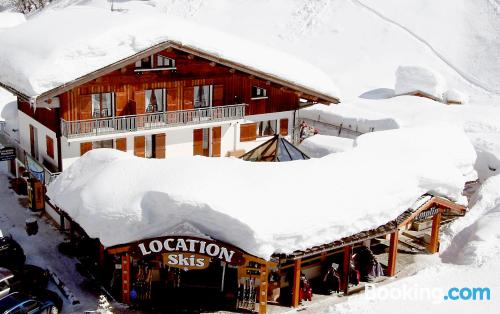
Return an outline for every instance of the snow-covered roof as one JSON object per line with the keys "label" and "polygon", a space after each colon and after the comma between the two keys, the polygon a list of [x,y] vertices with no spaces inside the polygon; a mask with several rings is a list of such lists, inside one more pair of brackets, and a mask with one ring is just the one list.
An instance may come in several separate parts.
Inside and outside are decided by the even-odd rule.
{"label": "snow-covered roof", "polygon": [[[462,191],[467,178],[464,173],[472,168],[475,160],[475,152],[461,129],[427,128],[375,132],[358,138],[357,147],[347,152],[334,154],[322,158],[278,163],[254,163],[232,158],[173,158],[161,160],[139,158],[119,151],[105,149],[89,151],[66,170],[48,187],[48,195],[52,201],[68,213],[92,237],[97,237],[107,247],[166,234],[182,223],[188,223],[212,238],[232,244],[256,256],[268,258],[275,252],[289,253],[319,245],[377,227],[394,219],[413,204],[421,195],[430,191],[464,203]],[[404,137],[411,139],[405,143]]]}
{"label": "snow-covered roof", "polygon": [[438,73],[428,68],[416,66],[399,66],[396,72],[395,95],[401,95],[419,93],[434,99],[437,100],[442,100],[444,91],[446,87],[446,83],[443,77]]}
{"label": "snow-covered roof", "polygon": [[466,104],[468,101],[468,95],[458,90],[454,89],[449,89],[444,93],[443,97],[446,103],[451,103]]}
{"label": "snow-covered roof", "polygon": [[352,139],[326,135],[317,134],[307,138],[302,141],[299,147],[302,150],[307,154],[312,157],[316,157],[316,158],[325,156],[329,154],[347,151],[352,149],[354,146],[354,140]]}
{"label": "snow-covered roof", "polygon": [[0,82],[29,97],[39,96],[56,88],[135,55],[162,43],[170,43],[213,56],[222,62],[226,61],[250,70],[267,75],[266,79],[274,79],[303,88],[332,101],[339,97],[336,86],[324,72],[305,61],[286,53],[255,42],[250,42],[223,32],[170,16],[166,16],[147,6],[142,6],[128,12],[113,12],[108,9],[88,6],[75,5],[62,9],[47,9],[20,25],[0,33]]}

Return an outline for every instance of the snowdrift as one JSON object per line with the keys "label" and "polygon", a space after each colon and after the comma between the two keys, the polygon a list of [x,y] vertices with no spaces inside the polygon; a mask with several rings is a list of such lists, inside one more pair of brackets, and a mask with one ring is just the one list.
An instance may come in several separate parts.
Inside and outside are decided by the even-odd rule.
{"label": "snowdrift", "polygon": [[438,73],[428,68],[413,66],[399,66],[396,72],[395,95],[402,95],[415,92],[421,92],[441,100],[446,87],[446,83],[443,77]]}
{"label": "snowdrift", "polygon": [[351,139],[332,136],[317,134],[303,140],[299,146],[300,149],[310,157],[323,157],[329,154],[347,151],[352,149],[354,145],[354,140]]}
{"label": "snowdrift", "polygon": [[[445,135],[448,140],[451,135],[457,149],[450,151],[439,145],[420,145],[424,140],[400,150],[398,146],[377,149],[377,144],[395,136],[396,129],[359,142],[358,147],[348,152],[331,155],[318,159],[280,163],[253,163],[231,158],[209,158],[197,157],[181,159],[151,160],[134,157],[118,151],[104,149],[91,151],[80,158],[48,187],[48,196],[62,208],[93,237],[99,237],[105,247],[165,234],[180,224],[188,223],[210,237],[233,244],[252,254],[266,258],[275,252],[290,252],[329,242],[333,240],[384,224],[408,208],[421,195],[430,191],[463,203],[464,199],[461,194],[466,179],[461,168],[474,163],[472,146],[460,130],[452,130]],[[437,131],[435,141],[444,140]],[[417,135],[422,131],[414,129]],[[426,155],[418,152],[426,151]]]}

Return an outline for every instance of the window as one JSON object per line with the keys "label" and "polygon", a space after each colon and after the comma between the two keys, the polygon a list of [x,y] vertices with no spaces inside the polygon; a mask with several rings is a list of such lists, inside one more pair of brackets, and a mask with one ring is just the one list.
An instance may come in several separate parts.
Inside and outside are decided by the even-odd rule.
{"label": "window", "polygon": [[157,55],[157,60],[156,67],[161,68],[161,67],[166,68],[175,68],[175,60],[161,55]]}
{"label": "window", "polygon": [[38,148],[38,135],[37,128],[32,125],[29,125],[30,131],[30,149],[31,155],[34,159],[38,160],[39,149]]}
{"label": "window", "polygon": [[175,69],[175,60],[171,58],[166,57],[160,54],[156,54],[158,55],[149,56],[137,61],[136,61],[135,65],[136,71],[145,71],[159,69],[157,70],[168,69]]}
{"label": "window", "polygon": [[276,134],[277,134],[277,120],[271,120],[267,121],[262,121],[258,123],[257,132],[257,137],[261,137],[272,136]]}
{"label": "window", "polygon": [[114,116],[114,93],[103,93],[101,94],[92,94],[92,118],[99,118],[110,117]]}
{"label": "window", "polygon": [[54,159],[54,142],[52,138],[48,136],[46,136],[46,153],[50,158]]}
{"label": "window", "polygon": [[211,85],[204,85],[202,86],[194,86],[194,108],[202,108],[211,107],[212,105],[212,96],[213,86]]}
{"label": "window", "polygon": [[164,106],[166,98],[166,96],[165,89],[156,89],[152,90],[146,90],[145,93],[145,112],[149,113],[154,112],[163,112],[164,110]]}
{"label": "window", "polygon": [[23,309],[22,313],[29,313],[34,310],[38,308],[38,302],[33,300],[28,300],[30,301],[27,301],[23,304],[22,309]]}
{"label": "window", "polygon": [[146,135],[145,138],[145,158],[153,158],[154,151],[153,142],[153,136],[151,135]]}
{"label": "window", "polygon": [[104,140],[102,141],[96,141],[92,142],[92,149],[105,148],[113,148],[113,140]]}
{"label": "window", "polygon": [[251,98],[254,99],[267,98],[267,90],[263,88],[255,86],[252,86],[252,93]]}

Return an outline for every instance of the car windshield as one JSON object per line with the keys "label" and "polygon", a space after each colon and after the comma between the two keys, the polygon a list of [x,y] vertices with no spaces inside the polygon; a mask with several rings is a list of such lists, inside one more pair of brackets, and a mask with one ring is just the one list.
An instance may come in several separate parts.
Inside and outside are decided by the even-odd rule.
{"label": "car windshield", "polygon": [[13,293],[1,299],[0,300],[0,313],[3,313],[13,308],[23,302],[27,300],[28,300],[28,298],[18,293]]}

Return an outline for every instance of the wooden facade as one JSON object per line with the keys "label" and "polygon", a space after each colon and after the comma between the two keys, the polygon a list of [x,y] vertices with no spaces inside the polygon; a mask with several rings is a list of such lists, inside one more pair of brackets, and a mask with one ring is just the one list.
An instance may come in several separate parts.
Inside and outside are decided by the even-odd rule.
{"label": "wooden facade", "polygon": [[[298,92],[289,89],[244,73],[233,70],[225,66],[217,65],[213,63],[177,50],[167,49],[159,54],[175,60],[175,69],[154,69],[150,71],[137,71],[134,63],[59,95],[60,101],[61,118],[68,121],[92,119],[92,105],[91,94],[114,93],[115,97],[115,115],[120,116],[141,114],[145,113],[145,90],[160,89],[166,89],[166,111],[193,109],[194,86],[213,85],[213,95],[212,102],[213,106],[218,106],[244,103],[249,105],[246,109],[246,114],[251,115],[293,110],[298,108],[299,99]],[[267,90],[267,97],[252,98],[252,89],[253,85]]]}

